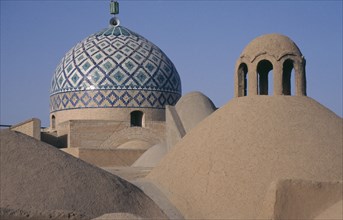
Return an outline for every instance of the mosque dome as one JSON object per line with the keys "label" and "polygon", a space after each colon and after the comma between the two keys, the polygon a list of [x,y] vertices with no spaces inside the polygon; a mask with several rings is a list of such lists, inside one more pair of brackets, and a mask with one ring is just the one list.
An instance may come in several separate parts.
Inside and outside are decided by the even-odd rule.
{"label": "mosque dome", "polygon": [[287,55],[302,56],[302,54],[297,45],[288,37],[280,34],[274,34],[267,34],[256,38],[247,45],[241,54],[241,57],[245,56],[249,56],[252,62],[255,58],[263,54],[267,54],[271,56],[274,56],[276,60],[280,60],[283,56]]}
{"label": "mosque dome", "polygon": [[50,111],[53,112],[64,110],[87,108],[151,108],[162,109],[167,105],[175,105],[181,95],[181,82],[177,70],[171,61],[164,53],[161,49],[140,35],[122,26],[116,25],[110,25],[109,27],[88,37],[69,50],[62,59],[53,76],[51,84],[50,97]]}

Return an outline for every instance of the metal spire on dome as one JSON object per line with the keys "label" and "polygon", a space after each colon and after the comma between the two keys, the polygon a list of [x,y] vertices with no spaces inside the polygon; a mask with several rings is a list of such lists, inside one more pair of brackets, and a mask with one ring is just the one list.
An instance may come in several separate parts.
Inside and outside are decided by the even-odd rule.
{"label": "metal spire on dome", "polygon": [[111,0],[110,5],[110,14],[114,15],[113,16],[110,20],[110,25],[115,26],[119,26],[120,22],[120,21],[116,16],[118,13],[119,15],[119,3],[115,0]]}
{"label": "metal spire on dome", "polygon": [[119,3],[116,1],[112,0],[110,3],[110,13],[114,15],[119,14]]}

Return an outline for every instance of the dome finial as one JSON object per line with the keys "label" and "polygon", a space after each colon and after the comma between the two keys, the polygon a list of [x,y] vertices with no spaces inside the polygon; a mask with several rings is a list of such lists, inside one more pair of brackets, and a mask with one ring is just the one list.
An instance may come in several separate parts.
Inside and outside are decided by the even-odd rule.
{"label": "dome finial", "polygon": [[111,0],[110,5],[110,12],[113,16],[110,20],[110,25],[115,26],[119,26],[120,22],[118,18],[115,15],[119,14],[119,3],[115,0]]}
{"label": "dome finial", "polygon": [[119,14],[119,3],[117,1],[111,0],[110,5],[110,13],[114,15]]}

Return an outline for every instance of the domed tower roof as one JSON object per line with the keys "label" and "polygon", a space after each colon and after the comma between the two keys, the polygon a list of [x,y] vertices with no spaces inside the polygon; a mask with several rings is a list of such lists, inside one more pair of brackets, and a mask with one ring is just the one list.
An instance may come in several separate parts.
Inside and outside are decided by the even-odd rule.
{"label": "domed tower roof", "polygon": [[69,50],[62,59],[55,72],[52,79],[50,95],[50,108],[51,112],[73,109],[86,108],[121,108],[125,107],[138,108],[163,108],[167,105],[174,105],[181,96],[181,80],[175,67],[168,57],[157,46],[138,34],[122,26],[116,25],[111,25],[107,28],[88,37]]}
{"label": "domed tower roof", "polygon": [[[291,89],[294,85],[295,91],[293,95],[302,96],[306,96],[306,80],[305,67],[306,61],[298,47],[289,37],[278,34],[268,34],[256,38],[247,45],[242,52],[236,63],[235,74],[235,97],[238,97],[250,95],[292,95]],[[273,82],[269,82],[268,75],[271,70],[273,70]],[[274,84],[274,91],[268,91],[269,84]],[[295,73],[294,76],[296,84],[291,82],[293,69]]]}
{"label": "domed tower roof", "polygon": [[241,58],[243,56],[249,56],[249,57],[251,61],[253,60],[260,55],[265,54],[267,54],[273,56],[278,60],[284,56],[289,55],[302,56],[302,54],[297,46],[289,37],[279,34],[267,34],[256,38],[247,45],[241,54]]}

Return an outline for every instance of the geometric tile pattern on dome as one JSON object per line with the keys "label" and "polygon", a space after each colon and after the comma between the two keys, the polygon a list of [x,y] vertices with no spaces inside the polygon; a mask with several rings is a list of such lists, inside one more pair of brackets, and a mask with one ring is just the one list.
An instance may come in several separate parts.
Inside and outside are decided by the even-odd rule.
{"label": "geometric tile pattern on dome", "polygon": [[[69,99],[70,92],[74,92],[73,99],[81,99],[79,91],[97,91],[97,95],[103,93],[102,96],[106,97],[107,91],[113,91],[113,95],[120,97],[122,91],[140,91],[141,96],[147,98],[151,92],[158,99],[169,98],[170,102],[164,102],[174,106],[181,94],[181,83],[180,78],[174,65],[164,53],[156,46],[141,36],[121,26],[114,27],[112,26],[98,33],[92,35],[79,43],[68,52],[62,59],[56,70],[52,79],[50,95],[53,100],[50,101],[52,105],[51,110],[55,111],[60,109],[60,105],[56,105],[58,100],[62,98]],[[127,104],[133,107],[160,107],[161,102],[155,105],[139,104],[145,102],[137,102],[132,96],[131,103]],[[81,102],[68,101],[77,104],[66,105],[65,109],[74,108]],[[97,107],[107,107],[108,103],[104,104],[101,101]],[[122,103],[111,103],[112,107],[122,106]],[[85,107],[90,107],[91,102],[82,102]],[[69,93],[65,97],[63,93]]]}
{"label": "geometric tile pattern on dome", "polygon": [[158,91],[120,90],[93,90],[91,91],[80,91],[60,93],[55,94],[50,97],[50,112],[53,112],[70,109],[91,108],[159,108],[163,108],[167,105],[172,105],[180,98],[179,94],[174,93],[162,92]]}

